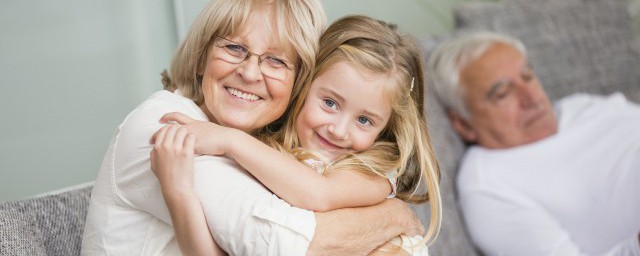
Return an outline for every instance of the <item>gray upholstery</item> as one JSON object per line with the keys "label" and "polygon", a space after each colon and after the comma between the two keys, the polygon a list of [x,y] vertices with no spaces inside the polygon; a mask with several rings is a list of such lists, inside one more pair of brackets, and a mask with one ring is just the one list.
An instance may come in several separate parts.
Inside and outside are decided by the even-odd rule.
{"label": "gray upholstery", "polygon": [[92,186],[88,185],[63,192],[58,192],[54,194],[35,197],[17,201],[0,203],[0,255],[79,255],[82,233]]}
{"label": "gray upholstery", "polygon": [[[627,11],[627,0],[506,0],[499,2],[474,2],[458,7],[455,12],[456,28],[452,34],[470,30],[485,30],[496,31],[512,35],[522,40],[527,47],[530,61],[551,99],[554,100],[575,92],[586,92],[600,94],[606,94],[616,91],[623,91],[629,98],[640,102],[640,59],[632,46],[631,20]],[[442,170],[441,189],[443,197],[444,215],[442,234],[431,248],[432,255],[478,255],[468,237],[457,204],[454,184],[458,163],[465,149],[462,141],[456,137],[443,112],[433,96],[433,92],[428,88],[426,111],[433,144]],[[438,43],[453,35],[444,35],[436,37],[423,38],[422,43],[426,59]]]}

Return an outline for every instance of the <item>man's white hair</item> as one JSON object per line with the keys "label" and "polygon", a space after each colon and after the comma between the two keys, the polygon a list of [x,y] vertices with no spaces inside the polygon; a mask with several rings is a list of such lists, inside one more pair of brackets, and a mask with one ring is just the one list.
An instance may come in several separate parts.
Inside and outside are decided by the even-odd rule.
{"label": "man's white hair", "polygon": [[429,59],[428,68],[428,76],[432,87],[434,87],[437,98],[446,110],[451,110],[458,113],[461,117],[467,120],[470,118],[470,113],[464,101],[464,92],[460,83],[460,71],[468,64],[483,55],[490,46],[496,43],[502,43],[510,46],[516,49],[526,57],[526,50],[523,43],[519,40],[508,35],[485,31],[478,31],[474,32],[468,32],[460,34],[438,46]]}

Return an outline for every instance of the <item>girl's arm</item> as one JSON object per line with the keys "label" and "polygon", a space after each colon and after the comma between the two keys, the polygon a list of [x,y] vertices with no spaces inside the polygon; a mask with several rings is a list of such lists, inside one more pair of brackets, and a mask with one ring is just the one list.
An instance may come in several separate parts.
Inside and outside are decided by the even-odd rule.
{"label": "girl's arm", "polygon": [[187,130],[176,125],[167,125],[158,131],[154,137],[154,148],[151,154],[151,166],[154,173],[160,182],[164,199],[171,216],[171,221],[174,228],[180,249],[184,255],[227,255],[217,245],[209,231],[201,204],[193,189],[194,150],[195,136],[188,134]]}
{"label": "girl's arm", "polygon": [[204,154],[216,155],[225,154],[234,159],[270,190],[293,206],[318,212],[322,212],[340,208],[366,206],[376,204],[385,199],[391,193],[391,187],[387,178],[356,172],[334,172],[323,175],[317,173],[309,167],[293,158],[278,151],[268,146],[251,136],[239,130],[220,126],[209,122],[197,121],[179,113],[171,113],[164,116],[161,121],[172,121],[182,124],[199,139],[196,143],[196,152]]}
{"label": "girl's arm", "polygon": [[229,137],[234,139],[229,140],[225,148],[225,152],[251,173],[267,187],[283,199],[294,206],[319,212],[328,211],[341,208],[373,205],[379,203],[387,197],[391,191],[391,187],[387,179],[379,176],[369,175],[354,171],[330,172],[324,175],[319,174],[311,168],[295,159],[280,152],[266,145],[255,138],[237,130],[231,130]]}

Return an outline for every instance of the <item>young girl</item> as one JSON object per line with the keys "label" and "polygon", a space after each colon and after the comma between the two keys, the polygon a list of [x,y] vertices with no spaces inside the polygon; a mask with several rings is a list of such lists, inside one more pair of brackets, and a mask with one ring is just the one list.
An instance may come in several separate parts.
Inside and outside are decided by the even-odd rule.
{"label": "young girl", "polygon": [[[294,206],[315,211],[326,211],[340,208],[372,205],[394,196],[410,203],[431,202],[431,217],[429,229],[423,243],[431,244],[440,230],[441,208],[438,180],[439,170],[430,144],[422,110],[424,79],[420,51],[413,40],[399,34],[394,26],[362,16],[351,16],[338,20],[323,34],[315,73],[294,103],[286,121],[281,129],[259,140],[235,129],[219,126],[209,122],[199,122],[177,113],[166,115],[162,121],[174,121],[184,126],[192,135],[185,136],[184,129],[175,124],[167,126],[156,133],[155,144],[167,144],[171,150],[158,147],[154,150],[153,169],[161,182],[169,208],[181,207],[176,197],[168,196],[172,189],[163,179],[174,179],[178,176],[191,176],[192,163],[187,152],[211,155],[226,155],[239,163],[275,194]],[[403,240],[403,247],[408,250],[418,249],[426,252],[426,248],[415,247],[415,239]],[[229,92],[244,100],[256,99],[245,92]],[[230,44],[223,46],[233,51],[234,45]],[[193,135],[198,138],[197,144]]]}

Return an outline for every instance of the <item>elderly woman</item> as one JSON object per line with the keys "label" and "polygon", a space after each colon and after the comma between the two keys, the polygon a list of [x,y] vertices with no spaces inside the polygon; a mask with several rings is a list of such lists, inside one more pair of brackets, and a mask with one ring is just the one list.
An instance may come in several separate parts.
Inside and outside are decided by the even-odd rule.
{"label": "elderly woman", "polygon": [[[161,187],[150,168],[151,136],[164,125],[158,121],[167,112],[181,112],[195,119],[208,121],[242,130],[257,135],[268,131],[277,126],[291,99],[297,96],[303,83],[313,68],[318,39],[324,27],[324,18],[321,6],[316,0],[218,0],[208,5],[194,22],[187,36],[175,54],[170,69],[170,79],[165,79],[167,91],[161,91],[152,95],[129,114],[118,128],[107,151],[93,190],[83,238],[82,255],[167,255],[180,254],[173,227],[170,220],[190,222],[170,214],[164,203]],[[325,213],[315,213],[292,207],[276,197],[237,165],[224,157],[197,156],[195,160],[195,189],[207,216],[207,220],[221,248],[232,255],[287,255],[316,254],[339,255],[372,250],[398,234],[422,232],[422,227],[413,214],[404,204],[393,200],[368,208],[339,210]],[[198,254],[198,248],[192,248],[187,254]],[[380,214],[394,217],[380,221]]]}

